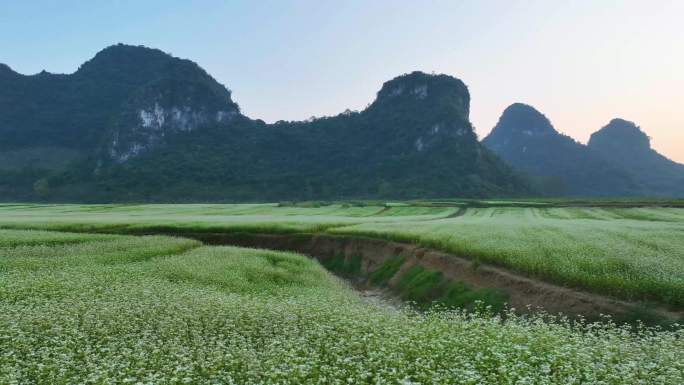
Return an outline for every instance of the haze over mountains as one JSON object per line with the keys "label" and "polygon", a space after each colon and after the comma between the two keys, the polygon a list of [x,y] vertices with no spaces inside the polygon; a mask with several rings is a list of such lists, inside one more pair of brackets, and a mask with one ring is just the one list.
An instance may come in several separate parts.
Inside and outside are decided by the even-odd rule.
{"label": "haze over mountains", "polygon": [[684,165],[675,162],[660,154],[650,147],[650,139],[635,123],[617,118],[612,120],[604,127],[592,135],[587,147],[599,154],[605,159],[612,161],[625,168],[633,175],[641,189],[641,195],[663,195],[684,196]]}
{"label": "haze over mountains", "polygon": [[507,107],[492,131],[482,142],[509,164],[528,175],[537,190],[552,195],[595,196],[684,196],[684,166],[667,159],[651,148],[649,137],[633,123],[622,119],[613,119],[609,124],[593,134],[588,144],[584,145],[558,132],[544,115],[529,105],[517,103]]}
{"label": "haze over mountains", "polygon": [[449,76],[415,72],[387,81],[366,110],[306,121],[269,124],[243,116],[228,90],[192,61],[175,58],[161,51],[137,46],[117,45],[104,49],[69,76],[44,73],[25,77],[0,64],[0,199],[6,201],[265,201],[318,199],[421,198],[556,195],[684,195],[684,166],[671,162],[650,149],[648,139],[635,125],[617,119],[593,136],[587,147],[559,134],[545,117],[529,106],[515,104],[508,108],[491,134],[480,144],[469,120],[470,96],[464,82]]}

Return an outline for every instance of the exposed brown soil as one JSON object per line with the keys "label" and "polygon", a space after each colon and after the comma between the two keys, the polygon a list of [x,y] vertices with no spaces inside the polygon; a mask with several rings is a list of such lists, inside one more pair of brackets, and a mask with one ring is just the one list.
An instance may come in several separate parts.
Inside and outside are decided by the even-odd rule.
{"label": "exposed brown soil", "polygon": [[[298,252],[315,258],[325,264],[326,260],[342,256],[349,261],[353,257],[361,258],[360,275],[364,277],[377,270],[390,258],[400,256],[405,258],[401,268],[388,283],[389,290],[395,287],[403,273],[412,267],[418,265],[429,271],[439,271],[450,281],[464,283],[475,289],[499,289],[508,295],[508,305],[516,309],[517,313],[528,313],[542,309],[551,314],[561,313],[571,317],[597,318],[601,315],[609,315],[618,319],[632,319],[637,312],[643,312],[643,305],[559,286],[516,274],[501,268],[478,264],[466,258],[409,244],[369,238],[340,236],[317,234],[288,234],[218,233],[183,233],[177,235],[198,239],[207,244],[220,245],[228,245]],[[647,311],[661,319],[675,321],[684,318],[684,312],[675,312],[664,308],[650,306]]]}

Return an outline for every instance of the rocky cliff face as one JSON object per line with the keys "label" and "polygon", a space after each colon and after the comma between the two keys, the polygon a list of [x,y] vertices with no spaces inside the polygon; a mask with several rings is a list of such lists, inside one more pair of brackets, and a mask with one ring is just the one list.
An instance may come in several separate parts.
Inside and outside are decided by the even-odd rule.
{"label": "rocky cliff face", "polygon": [[271,125],[243,116],[228,90],[192,61],[175,58],[161,51],[138,46],[116,45],[103,50],[70,75],[42,73],[25,77],[0,64],[0,159],[6,160],[0,170],[0,199],[10,200],[149,201],[207,200],[238,201],[361,198],[418,198],[464,196],[511,196],[536,193],[508,164],[529,175],[540,189],[555,195],[597,195],[684,194],[682,167],[651,150],[646,136],[634,124],[618,119],[594,135],[587,147],[556,131],[547,118],[530,106],[517,103],[506,109],[491,134],[480,144],[469,120],[470,95],[465,84],[454,77],[413,72],[385,82],[367,109],[303,122],[280,122]]}
{"label": "rocky cliff face", "polygon": [[271,125],[242,116],[229,91],[193,62],[172,57],[160,51],[141,47],[118,45],[104,49],[72,75],[52,75],[20,76],[22,92],[10,87],[0,88],[0,101],[4,97],[19,107],[0,112],[0,134],[13,150],[47,145],[78,150],[82,156],[61,170],[45,170],[22,181],[40,179],[41,199],[66,200],[251,200],[319,199],[392,197],[399,198],[512,195],[529,192],[527,185],[494,155],[479,143],[468,118],[470,96],[464,83],[452,77],[415,72],[400,76],[385,83],[370,106],[362,112],[350,112],[304,122],[281,122]]}
{"label": "rocky cliff face", "polygon": [[396,78],[384,83],[375,100],[365,113],[371,116],[407,121],[411,122],[411,129],[414,136],[413,145],[417,152],[427,151],[447,139],[461,139],[471,142],[476,141],[476,136],[469,121],[469,108],[470,96],[467,88],[462,81],[446,75],[430,75],[420,72],[414,72]]}
{"label": "rocky cliff face", "polygon": [[173,79],[165,79],[149,85],[135,93],[125,104],[122,112],[115,117],[115,124],[111,129],[107,153],[115,162],[124,162],[145,152],[164,142],[166,137],[182,132],[190,132],[200,128],[215,125],[227,127],[235,119],[241,117],[238,107],[229,99],[229,95],[215,95],[207,85],[190,81]]}
{"label": "rocky cliff face", "polygon": [[57,75],[44,72],[31,76],[18,75],[6,66],[0,67],[0,108],[0,135],[5,139],[3,144],[11,149],[53,146],[91,152],[104,145],[113,159],[123,161],[143,152],[161,142],[165,136],[176,131],[191,130],[206,124],[225,123],[239,115],[238,107],[231,99],[230,92],[193,62],[175,58],[158,50],[126,45],[117,45],[105,48],[71,75]]}
{"label": "rocky cliff face", "polygon": [[115,162],[124,162],[145,152],[164,142],[166,137],[181,132],[187,132],[211,125],[227,125],[240,114],[237,104],[232,101],[230,92],[196,64],[190,61],[176,58],[157,50],[140,47],[118,45],[103,50],[78,70],[75,76],[100,81],[116,82],[118,84],[129,84],[124,100],[111,118],[112,124],[106,131],[107,143],[106,154]]}

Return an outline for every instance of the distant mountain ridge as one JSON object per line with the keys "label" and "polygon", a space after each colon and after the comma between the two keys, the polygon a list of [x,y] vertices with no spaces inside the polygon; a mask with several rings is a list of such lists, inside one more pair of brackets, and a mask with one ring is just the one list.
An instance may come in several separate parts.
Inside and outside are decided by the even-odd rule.
{"label": "distant mountain ridge", "polygon": [[650,148],[650,139],[634,123],[615,118],[606,126],[592,135],[591,139],[586,146],[556,131],[547,118],[531,106],[517,103],[506,108],[494,129],[482,142],[486,146],[515,168],[524,172],[536,181],[538,190],[553,195],[598,196],[634,196],[641,195],[664,196],[684,196],[684,166],[671,161]]}
{"label": "distant mountain ridge", "polygon": [[120,44],[106,48],[70,75],[39,74],[25,77],[4,66],[0,67],[0,161],[7,160],[0,170],[0,200],[103,201],[237,201],[359,198],[408,198],[462,196],[508,196],[532,193],[527,183],[479,142],[468,119],[470,96],[464,83],[449,76],[414,72],[386,82],[369,108],[305,122],[266,123],[243,116],[228,90],[192,61],[175,58],[158,50]]}
{"label": "distant mountain ridge", "polygon": [[634,176],[638,183],[649,195],[656,195],[661,194],[665,195],[684,196],[684,165],[674,162],[651,148],[650,139],[635,123],[617,118],[610,121],[609,124],[592,134],[587,146],[596,153],[630,171]]}
{"label": "distant mountain ridge", "polygon": [[466,85],[454,77],[413,72],[384,82],[375,99],[365,110],[305,121],[269,124],[244,116],[228,90],[194,62],[170,56],[161,50],[119,44],[102,50],[72,74],[40,74],[25,76],[0,63],[0,201],[263,201],[333,199],[480,197],[533,195],[614,196],[684,196],[684,166],[667,159],[650,148],[650,139],[633,123],[617,118],[594,134],[586,146],[556,131],[548,119],[529,105],[517,103],[508,107],[491,133],[480,143],[469,120],[470,96]]}

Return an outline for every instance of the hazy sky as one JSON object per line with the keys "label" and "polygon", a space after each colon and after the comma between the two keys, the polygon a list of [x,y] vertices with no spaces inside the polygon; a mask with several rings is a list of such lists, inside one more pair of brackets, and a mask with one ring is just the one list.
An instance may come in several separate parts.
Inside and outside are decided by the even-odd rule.
{"label": "hazy sky", "polygon": [[279,119],[294,120],[339,113],[345,109],[361,109],[372,100],[384,81],[413,70],[444,73],[460,78],[468,85],[472,96],[471,118],[481,138],[492,129],[504,108],[515,101],[531,104],[549,117],[556,128],[582,142],[615,116],[634,121],[651,136],[654,147],[669,157],[684,163],[684,1],[395,1],[173,1],[169,0],[121,1],[88,0],[31,1],[3,1],[0,6],[0,60],[24,75],[44,70],[69,74],[103,47],[120,42],[159,48],[176,56],[193,60],[233,91],[233,97],[246,115],[271,122]]}

